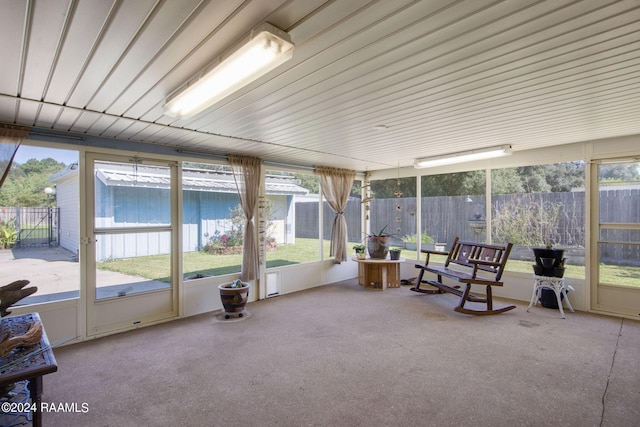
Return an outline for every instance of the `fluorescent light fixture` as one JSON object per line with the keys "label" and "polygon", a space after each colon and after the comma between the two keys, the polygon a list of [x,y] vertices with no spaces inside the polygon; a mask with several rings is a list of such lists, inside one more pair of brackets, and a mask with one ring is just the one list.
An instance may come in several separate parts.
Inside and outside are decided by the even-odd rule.
{"label": "fluorescent light fixture", "polygon": [[439,156],[415,159],[414,168],[424,168],[445,165],[492,158],[504,156],[512,154],[512,149],[510,145],[502,145],[502,146],[479,149],[455,153]]}
{"label": "fluorescent light fixture", "polygon": [[240,47],[220,57],[212,67],[202,72],[198,78],[174,95],[169,98],[164,106],[165,114],[176,118],[183,119],[190,117],[200,112],[252,82],[288,60],[292,57],[294,46],[288,34],[272,25],[265,23],[251,31]]}

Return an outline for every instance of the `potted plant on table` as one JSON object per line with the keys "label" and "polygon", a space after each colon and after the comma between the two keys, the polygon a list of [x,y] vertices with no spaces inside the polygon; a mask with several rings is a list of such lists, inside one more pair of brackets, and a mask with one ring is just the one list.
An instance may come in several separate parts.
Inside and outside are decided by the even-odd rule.
{"label": "potted plant on table", "polygon": [[389,240],[391,235],[385,232],[387,226],[384,226],[378,233],[372,234],[367,235],[367,250],[369,254],[370,258],[377,259],[385,259],[389,251]]}
{"label": "potted plant on table", "polygon": [[391,260],[399,260],[400,258],[401,252],[401,248],[393,248],[389,250],[389,255]]}
{"label": "potted plant on table", "polygon": [[222,284],[218,286],[222,303],[224,308],[224,315],[225,319],[229,319],[232,315],[236,315],[239,317],[243,317],[245,312],[245,308],[248,298],[250,285],[241,281],[239,278],[230,283]]}
{"label": "potted plant on table", "polygon": [[357,259],[365,259],[366,257],[366,252],[365,254],[366,248],[366,246],[362,244],[358,244],[353,246]]}

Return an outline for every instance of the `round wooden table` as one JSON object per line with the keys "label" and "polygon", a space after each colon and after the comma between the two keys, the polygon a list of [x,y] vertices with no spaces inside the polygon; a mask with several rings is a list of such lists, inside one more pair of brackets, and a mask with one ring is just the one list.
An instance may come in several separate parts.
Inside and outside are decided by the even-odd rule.
{"label": "round wooden table", "polygon": [[372,289],[383,290],[387,288],[399,288],[401,283],[400,274],[400,264],[406,261],[403,257],[397,260],[385,259],[374,259],[370,258],[360,259],[353,257],[352,260],[358,263],[358,280],[360,285],[364,286],[365,289]]}

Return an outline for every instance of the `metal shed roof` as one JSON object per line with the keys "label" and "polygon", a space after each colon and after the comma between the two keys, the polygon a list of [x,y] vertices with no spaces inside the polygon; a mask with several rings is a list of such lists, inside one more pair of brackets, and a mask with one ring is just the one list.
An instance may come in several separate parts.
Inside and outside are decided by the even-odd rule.
{"label": "metal shed roof", "polygon": [[[166,169],[151,166],[121,167],[113,165],[106,167],[98,167],[97,176],[106,186],[115,186],[159,188],[169,188],[171,178],[165,173]],[[236,193],[237,191],[233,175],[229,172],[198,169],[183,169],[182,185],[184,190],[230,193]],[[281,176],[275,177],[267,176],[265,183],[265,190],[267,195],[307,195],[310,191],[298,185],[299,181],[293,177]]]}

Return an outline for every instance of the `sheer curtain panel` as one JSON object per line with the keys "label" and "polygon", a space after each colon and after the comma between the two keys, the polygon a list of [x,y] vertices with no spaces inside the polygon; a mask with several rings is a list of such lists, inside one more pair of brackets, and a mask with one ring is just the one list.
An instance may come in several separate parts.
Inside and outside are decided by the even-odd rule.
{"label": "sheer curtain panel", "polygon": [[29,130],[25,128],[20,128],[4,125],[0,125],[0,188],[1,188],[11,167],[15,154],[23,140],[28,136]]}
{"label": "sheer curtain panel", "polygon": [[332,227],[330,249],[330,255],[334,257],[334,263],[339,264],[347,259],[347,224],[344,214],[352,188],[356,173],[350,170],[325,167],[317,167],[316,172],[320,177],[320,185],[324,196],[331,209],[336,213]]}
{"label": "sheer curtain panel", "polygon": [[259,256],[258,247],[256,243],[256,235],[255,218],[257,211],[258,200],[261,175],[261,159],[249,156],[229,155],[228,159],[233,171],[234,177],[240,200],[245,216],[245,231],[243,239],[243,257],[241,273],[241,281],[255,280],[258,276],[259,271]]}

